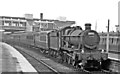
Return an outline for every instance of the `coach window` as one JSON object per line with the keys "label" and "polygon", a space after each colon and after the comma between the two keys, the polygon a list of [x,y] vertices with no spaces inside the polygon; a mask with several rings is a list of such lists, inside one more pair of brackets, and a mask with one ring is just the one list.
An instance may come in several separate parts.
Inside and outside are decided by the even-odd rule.
{"label": "coach window", "polygon": [[103,39],[105,38],[101,38],[101,44],[103,44]]}
{"label": "coach window", "polygon": [[111,38],[109,38],[109,44],[111,44]]}
{"label": "coach window", "polygon": [[29,36],[27,36],[27,39],[29,39]]}
{"label": "coach window", "polygon": [[110,42],[109,42],[112,46],[114,43],[113,39],[114,40],[115,39],[111,38],[110,37]]}
{"label": "coach window", "polygon": [[105,38],[103,38],[103,44],[105,44]]}
{"label": "coach window", "polygon": [[103,38],[103,44],[105,44],[105,38]]}
{"label": "coach window", "polygon": [[102,38],[100,36],[100,44],[102,44]]}
{"label": "coach window", "polygon": [[114,38],[113,40],[113,44],[116,45],[117,43],[117,38]]}
{"label": "coach window", "polygon": [[105,43],[106,45],[107,38],[105,38]]}
{"label": "coach window", "polygon": [[113,40],[115,39],[113,38],[112,38],[112,42],[111,42],[113,46],[114,42]]}
{"label": "coach window", "polygon": [[110,43],[112,46],[113,42],[113,38],[110,38]]}
{"label": "coach window", "polygon": [[117,44],[119,44],[120,39],[118,37],[117,40]]}
{"label": "coach window", "polygon": [[101,44],[103,44],[103,38],[101,38]]}
{"label": "coach window", "polygon": [[105,38],[103,38],[103,44],[105,44]]}
{"label": "coach window", "polygon": [[30,39],[33,40],[33,36],[30,36]]}
{"label": "coach window", "polygon": [[117,38],[116,44],[118,44],[119,40],[119,38]]}
{"label": "coach window", "polygon": [[112,42],[112,38],[109,38],[109,43],[111,46]]}
{"label": "coach window", "polygon": [[46,41],[46,36],[44,35],[42,36],[40,36],[40,41]]}

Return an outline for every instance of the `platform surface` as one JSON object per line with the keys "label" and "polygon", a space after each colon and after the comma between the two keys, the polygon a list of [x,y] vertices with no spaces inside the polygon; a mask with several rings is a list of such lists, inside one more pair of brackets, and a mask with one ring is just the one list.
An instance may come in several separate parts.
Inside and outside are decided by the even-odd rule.
{"label": "platform surface", "polygon": [[108,56],[109,58],[115,60],[120,61],[120,54],[109,53]]}
{"label": "platform surface", "polygon": [[9,45],[5,43],[0,42],[0,74],[3,72],[37,72],[29,62],[24,58],[22,54],[19,53],[16,49]]}

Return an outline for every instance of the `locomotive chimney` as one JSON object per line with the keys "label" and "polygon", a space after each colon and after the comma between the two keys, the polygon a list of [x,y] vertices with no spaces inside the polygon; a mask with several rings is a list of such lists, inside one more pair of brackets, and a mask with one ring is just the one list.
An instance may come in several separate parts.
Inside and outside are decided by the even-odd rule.
{"label": "locomotive chimney", "polygon": [[42,21],[43,17],[43,13],[40,13],[40,18]]}
{"label": "locomotive chimney", "polygon": [[90,23],[86,23],[85,26],[85,30],[91,30],[91,24]]}

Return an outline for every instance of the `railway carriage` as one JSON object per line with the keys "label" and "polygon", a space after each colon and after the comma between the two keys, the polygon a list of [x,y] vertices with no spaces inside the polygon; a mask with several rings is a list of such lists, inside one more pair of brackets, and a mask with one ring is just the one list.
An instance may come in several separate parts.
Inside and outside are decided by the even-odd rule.
{"label": "railway carriage", "polygon": [[2,36],[2,40],[3,42],[7,42],[14,39],[13,38],[10,34],[9,34],[3,34]]}
{"label": "railway carriage", "polygon": [[[109,52],[113,52],[111,51],[115,52],[113,51],[117,52],[120,52],[120,33],[118,32],[110,32],[109,37]],[[107,37],[107,33],[99,33],[100,37],[100,43],[99,47],[105,50],[106,52],[106,43]]]}
{"label": "railway carriage", "polygon": [[18,43],[18,42],[20,39],[19,34],[14,34],[10,35],[9,43],[10,42],[19,44]]}
{"label": "railway carriage", "polygon": [[26,33],[21,33],[23,34],[19,35],[20,37],[20,41],[19,42],[24,45],[28,43],[26,37]]}
{"label": "railway carriage", "polygon": [[60,45],[59,47],[60,44],[58,43],[60,43],[58,31],[51,31],[48,35],[48,40],[49,44],[48,42],[49,46],[49,54],[56,57],[57,56],[59,52],[58,53],[59,49]]}
{"label": "railway carriage", "polygon": [[44,51],[48,51],[49,47],[47,46],[49,46],[48,37],[48,33],[52,31],[43,31],[35,35],[35,46],[37,47],[39,47],[45,50],[42,51],[46,50]]}
{"label": "railway carriage", "polygon": [[[24,36],[23,40],[20,40],[26,44],[33,45],[34,45],[34,34],[32,33],[27,33],[23,34]],[[21,38],[20,37],[20,39],[21,39]]]}

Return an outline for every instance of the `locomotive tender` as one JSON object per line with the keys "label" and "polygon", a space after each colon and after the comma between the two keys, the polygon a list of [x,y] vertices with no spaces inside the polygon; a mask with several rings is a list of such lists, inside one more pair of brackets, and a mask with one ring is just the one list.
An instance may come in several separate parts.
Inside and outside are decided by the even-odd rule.
{"label": "locomotive tender", "polygon": [[70,27],[70,26],[62,28],[58,30],[45,31],[41,32],[32,32],[18,33],[9,35],[9,37],[6,41],[14,43],[26,44],[31,46],[43,48],[42,49],[41,51],[53,56],[54,57],[60,57],[59,59],[63,62],[67,62],[67,63],[80,68],[83,69],[89,70],[94,69],[99,70],[104,69],[108,69],[109,65],[108,53],[105,52],[100,50],[99,49],[100,36],[99,35],[96,31],[92,30],[91,29],[91,24],[87,23],[86,25],[85,23],[85,30],[81,30],[83,29],[79,26]]}

